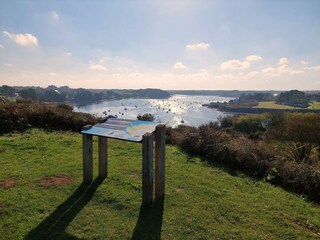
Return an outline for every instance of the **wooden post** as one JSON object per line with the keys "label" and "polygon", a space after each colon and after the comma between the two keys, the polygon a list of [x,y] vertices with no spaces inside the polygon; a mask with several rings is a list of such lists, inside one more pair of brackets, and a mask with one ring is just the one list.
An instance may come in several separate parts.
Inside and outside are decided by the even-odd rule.
{"label": "wooden post", "polygon": [[152,203],[153,201],[153,141],[154,137],[152,133],[147,133],[143,135],[142,146],[142,203]]}
{"label": "wooden post", "polygon": [[98,161],[98,167],[99,177],[104,178],[106,178],[108,174],[108,164],[107,147],[107,139],[108,138],[99,136],[98,139],[98,150],[99,154]]}
{"label": "wooden post", "polygon": [[83,134],[82,136],[83,140],[83,182],[91,182],[93,178],[93,162],[92,139],[92,135],[87,134]]}
{"label": "wooden post", "polygon": [[155,138],[155,199],[158,199],[163,197],[165,193],[165,147],[166,129],[165,125],[161,124],[156,127]]}

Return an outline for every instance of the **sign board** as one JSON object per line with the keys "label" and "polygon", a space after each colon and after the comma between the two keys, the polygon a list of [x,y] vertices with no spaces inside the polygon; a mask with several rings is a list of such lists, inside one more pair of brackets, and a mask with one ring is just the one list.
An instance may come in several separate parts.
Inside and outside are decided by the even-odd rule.
{"label": "sign board", "polygon": [[84,130],[80,133],[111,138],[124,140],[138,142],[142,142],[142,136],[146,133],[152,133],[156,127],[160,123],[146,121],[121,119],[115,118],[110,118],[105,122],[96,124],[90,128]]}

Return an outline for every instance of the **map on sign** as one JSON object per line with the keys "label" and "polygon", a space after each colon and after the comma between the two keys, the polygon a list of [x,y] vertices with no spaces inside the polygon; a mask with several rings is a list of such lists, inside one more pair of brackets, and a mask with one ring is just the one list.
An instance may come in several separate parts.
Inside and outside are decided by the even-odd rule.
{"label": "map on sign", "polygon": [[154,131],[156,126],[160,123],[154,122],[143,121],[137,120],[138,121],[124,119],[110,118],[106,122],[97,124],[88,129],[81,131],[81,133],[112,138],[130,141],[138,142],[142,141],[142,136],[146,133],[150,133]]}

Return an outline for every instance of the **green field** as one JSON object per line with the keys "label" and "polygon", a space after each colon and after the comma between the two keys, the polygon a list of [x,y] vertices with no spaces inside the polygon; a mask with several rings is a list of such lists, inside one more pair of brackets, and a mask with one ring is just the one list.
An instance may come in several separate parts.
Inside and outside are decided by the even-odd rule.
{"label": "green field", "polygon": [[[256,108],[260,108],[277,109],[304,109],[302,108],[294,107],[286,105],[277,104],[273,101],[268,101],[270,102],[259,102],[258,106],[253,107]],[[313,101],[315,102],[311,102],[310,107],[309,105],[308,109],[320,109],[320,102],[319,102]]]}
{"label": "green field", "polygon": [[[166,181],[166,195],[164,201],[156,203],[154,207],[141,207],[141,144],[113,141],[109,141],[109,177],[104,180],[95,179],[91,185],[82,185],[82,160],[81,135],[67,132],[46,132],[38,130],[33,130],[25,133],[0,136],[0,239],[269,239],[320,239],[320,207],[280,188],[261,181],[253,180],[220,165],[209,166],[198,158],[186,155],[174,146],[167,146]],[[94,169],[97,176],[97,156],[95,150],[94,156],[95,164]],[[96,150],[97,141],[93,143]]]}

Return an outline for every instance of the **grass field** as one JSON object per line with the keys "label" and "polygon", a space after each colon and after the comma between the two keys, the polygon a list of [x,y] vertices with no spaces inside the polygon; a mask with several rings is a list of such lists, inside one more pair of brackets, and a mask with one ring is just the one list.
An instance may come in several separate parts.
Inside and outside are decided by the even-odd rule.
{"label": "grass field", "polygon": [[[208,166],[197,158],[186,155],[174,146],[167,146],[166,179],[166,195],[164,201],[157,202],[153,207],[141,206],[141,144],[113,141],[109,141],[109,177],[104,180],[95,179],[90,185],[81,184],[82,178],[82,162],[81,135],[67,132],[46,132],[38,130],[33,130],[25,133],[0,136],[0,239],[269,239],[320,239],[320,207],[298,196],[266,183],[248,178],[221,165]],[[95,150],[94,156],[95,164],[94,169],[97,176],[97,156]],[[96,150],[97,141],[93,143]]]}
{"label": "grass field", "polygon": [[[258,106],[253,107],[255,108],[259,108],[282,109],[304,109],[302,108],[294,107],[286,105],[277,104],[273,101],[269,101],[267,102],[259,102]],[[309,109],[320,109],[320,102],[313,101],[308,108]]]}

